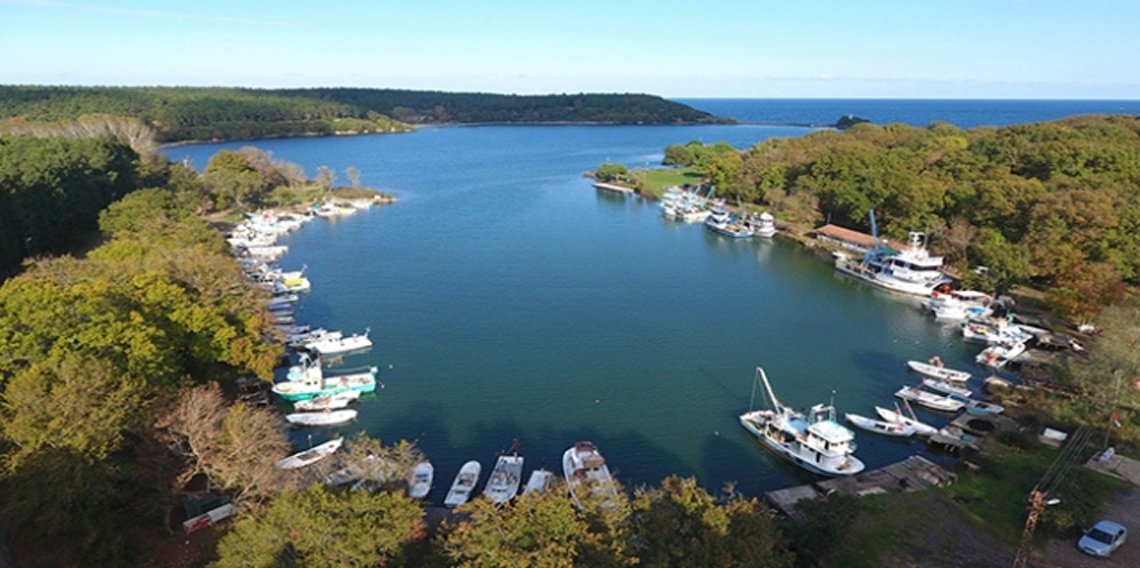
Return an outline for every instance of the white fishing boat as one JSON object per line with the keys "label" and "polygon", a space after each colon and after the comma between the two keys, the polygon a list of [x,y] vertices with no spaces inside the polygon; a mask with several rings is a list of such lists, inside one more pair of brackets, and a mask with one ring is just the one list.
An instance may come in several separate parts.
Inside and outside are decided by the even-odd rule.
{"label": "white fishing boat", "polygon": [[485,487],[484,494],[496,504],[501,504],[509,501],[516,496],[521,483],[524,459],[515,452],[513,455],[500,455],[497,460]]}
{"label": "white fishing boat", "polygon": [[849,476],[863,471],[865,465],[852,454],[856,449],[853,433],[835,420],[835,406],[816,404],[807,417],[780,403],[776,397],[762,368],[757,367],[753,387],[752,400],[754,404],[757,383],[761,380],[764,388],[762,393],[768,400],[769,408],[750,411],[739,416],[742,426],[751,433],[767,448],[781,457],[813,473],[830,476]]}
{"label": "white fishing boat", "polygon": [[322,355],[328,355],[346,353],[370,348],[373,344],[368,337],[369,330],[368,329],[362,334],[355,334],[350,336],[332,337],[324,337],[305,343],[303,346],[306,350],[318,353]]}
{"label": "white fishing boat", "polygon": [[908,247],[901,251],[888,251],[879,243],[873,210],[870,211],[874,244],[871,250],[861,258],[837,257],[835,263],[836,270],[889,290],[913,295],[928,296],[938,287],[950,281],[942,271],[943,257],[931,256],[926,249],[926,235],[920,232],[911,232]]}
{"label": "white fishing boat", "polygon": [[334,410],[344,408],[353,401],[358,400],[361,395],[361,391],[347,391],[332,395],[316,397],[309,399],[295,401],[294,406],[295,410],[309,412],[328,410]]}
{"label": "white fishing boat", "polygon": [[532,472],[523,491],[523,496],[534,492],[545,492],[549,487],[553,479],[553,472],[541,468]]}
{"label": "white fishing boat", "polygon": [[356,419],[358,412],[353,409],[347,409],[343,410],[327,410],[315,412],[305,412],[289,414],[285,416],[286,421],[293,425],[308,426],[326,426],[346,423]]}
{"label": "white fishing boat", "polygon": [[949,396],[922,390],[915,387],[905,386],[895,393],[895,397],[935,410],[947,412],[955,412],[962,409],[968,402]]}
{"label": "white fishing boat", "polygon": [[972,375],[968,372],[945,368],[938,357],[931,358],[931,363],[924,363],[912,360],[907,362],[908,367],[912,370],[920,374],[937,379],[961,382],[967,381]]}
{"label": "white fishing boat", "polygon": [[998,369],[1002,368],[1007,364],[1023,354],[1027,349],[1025,342],[1010,342],[991,345],[978,354],[976,360],[979,364]]}
{"label": "white fishing boat", "polygon": [[945,286],[933,291],[928,299],[924,302],[923,306],[934,313],[937,319],[959,321],[964,319],[985,317],[992,314],[993,297],[983,292],[968,290],[950,290]]}
{"label": "white fishing boat", "polygon": [[915,434],[915,427],[901,422],[892,422],[874,419],[857,414],[847,413],[844,418],[852,424],[864,430],[888,436],[899,437],[909,437]]}
{"label": "white fishing boat", "polygon": [[771,238],[776,234],[777,230],[774,222],[774,218],[769,212],[764,212],[757,216],[754,214],[749,216],[745,222],[751,229],[755,236],[766,238]]}
{"label": "white fishing boat", "polygon": [[913,427],[917,436],[930,436],[937,433],[938,429],[932,426],[918,420],[910,406],[904,402],[903,408],[909,413],[905,413],[898,406],[893,410],[877,406],[875,408],[877,414],[885,421],[904,424]]}
{"label": "white fishing boat", "polygon": [[616,483],[611,474],[605,459],[590,441],[580,441],[565,451],[562,459],[563,471],[571,498],[579,509],[583,508],[582,500],[592,497],[600,500],[603,508],[616,507],[618,494]]}
{"label": "white fishing boat", "polygon": [[281,460],[276,463],[277,467],[284,469],[297,469],[312,464],[333,454],[340,448],[344,440],[343,438],[337,438],[323,443],[313,447],[308,450],[291,455]]}
{"label": "white fishing boat", "polygon": [[434,475],[434,468],[429,461],[423,461],[416,465],[413,469],[409,477],[407,490],[408,496],[414,499],[420,499],[426,497],[430,491]]}
{"label": "white fishing boat", "polygon": [[968,398],[972,396],[973,392],[966,388],[958,386],[948,381],[931,378],[924,378],[922,381],[922,386],[927,389],[945,395],[956,395],[964,398]]}
{"label": "white fishing boat", "polygon": [[962,330],[963,338],[968,341],[981,342],[990,344],[1009,343],[1023,343],[1033,339],[1033,335],[1025,330],[1020,326],[1011,322],[1012,318],[992,318],[970,319],[963,323]]}
{"label": "white fishing boat", "polygon": [[286,400],[293,401],[333,395],[350,391],[372,392],[376,390],[378,367],[370,367],[357,371],[350,371],[340,375],[325,377],[322,371],[320,357],[313,359],[303,355],[298,365],[292,367],[287,371],[286,380],[274,384],[272,391]]}
{"label": "white fishing boat", "polygon": [[330,331],[323,328],[316,328],[297,333],[286,335],[285,341],[288,346],[296,348],[302,347],[307,343],[315,342],[321,340],[333,340],[342,338],[344,334],[340,331]]}
{"label": "white fishing boat", "polygon": [[478,481],[479,476],[481,472],[481,465],[478,461],[472,460],[465,463],[460,470],[452,484],[448,493],[444,501],[444,505],[448,507],[456,507],[465,504],[469,499]]}

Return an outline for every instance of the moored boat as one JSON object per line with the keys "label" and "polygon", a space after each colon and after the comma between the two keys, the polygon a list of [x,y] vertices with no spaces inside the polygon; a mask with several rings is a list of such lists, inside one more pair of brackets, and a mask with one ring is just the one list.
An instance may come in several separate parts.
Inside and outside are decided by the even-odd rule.
{"label": "moored boat", "polygon": [[963,408],[968,402],[951,396],[939,394],[919,389],[915,387],[905,386],[895,393],[895,396],[906,401],[915,403],[934,410],[949,412],[955,412]]}
{"label": "moored boat", "polygon": [[563,453],[563,471],[571,498],[579,509],[583,508],[583,500],[590,502],[592,497],[600,500],[602,508],[610,508],[617,505],[617,485],[611,474],[605,459],[591,441],[579,441]]}
{"label": "moored boat", "polygon": [[835,420],[834,406],[814,405],[808,418],[779,403],[762,368],[757,367],[753,388],[753,399],[754,403],[757,382],[762,381],[769,408],[750,411],[738,416],[742,426],[751,433],[767,448],[781,457],[813,473],[830,476],[848,476],[864,471],[864,463],[854,456],[855,446],[853,433]]}
{"label": "moored boat", "polygon": [[938,287],[950,281],[942,271],[943,257],[931,256],[926,249],[926,235],[920,232],[911,232],[908,247],[901,251],[888,251],[879,244],[873,210],[871,210],[871,221],[874,244],[871,251],[860,258],[836,257],[835,268],[844,273],[889,290],[913,295],[928,296]]}
{"label": "moored boat", "polygon": [[941,363],[941,360],[936,357],[931,359],[931,363],[924,363],[912,360],[907,362],[908,367],[912,370],[920,374],[937,379],[962,382],[966,381],[972,376],[969,372],[945,368]]}
{"label": "moored boat", "polygon": [[552,482],[554,472],[541,468],[532,472],[523,491],[523,496],[534,492],[545,492]]}
{"label": "moored boat", "polygon": [[898,406],[893,410],[877,406],[875,406],[876,412],[884,421],[900,423],[911,426],[915,429],[915,434],[919,436],[929,436],[937,433],[938,429],[917,419],[912,409],[904,402],[904,407],[910,414],[906,414]]}
{"label": "moored boat", "polygon": [[409,477],[407,490],[408,496],[414,499],[420,499],[426,497],[430,491],[434,475],[434,468],[430,461],[423,461],[416,465],[413,469]]}
{"label": "moored boat", "polygon": [[368,336],[370,330],[366,330],[363,334],[356,334],[349,336],[333,337],[331,336],[319,338],[313,341],[308,342],[303,345],[304,349],[324,355],[328,355],[345,353],[362,350],[370,348],[373,344]]}
{"label": "moored boat", "polygon": [[316,412],[305,412],[289,414],[285,416],[286,421],[291,424],[305,426],[322,426],[342,424],[356,419],[358,412],[352,409],[346,409],[344,410],[327,410]]}
{"label": "moored boat", "polygon": [[343,438],[337,438],[323,443],[301,452],[289,456],[281,460],[276,463],[277,467],[283,469],[297,469],[312,464],[333,454],[340,448],[344,440]]}
{"label": "moored boat", "polygon": [[845,413],[845,419],[852,424],[864,430],[888,436],[899,437],[909,437],[915,434],[915,427],[901,422],[892,422],[874,419],[860,415],[849,413]]}
{"label": "moored boat", "polygon": [[776,234],[777,230],[774,222],[774,218],[770,213],[765,211],[758,216],[754,214],[749,216],[745,221],[755,236],[766,238],[771,238]]}
{"label": "moored boat", "polygon": [[968,398],[973,395],[972,391],[966,388],[954,385],[951,382],[932,378],[924,378],[922,381],[922,386],[927,389],[945,395],[956,395],[964,398]]}
{"label": "moored boat", "polygon": [[521,483],[524,459],[516,453],[512,455],[500,455],[497,460],[485,487],[484,494],[496,504],[501,504],[509,501],[516,496]]}
{"label": "moored boat", "polygon": [[997,404],[985,401],[981,401],[973,400],[965,407],[967,413],[978,415],[993,415],[1002,413],[1004,411],[1004,407]]}
{"label": "moored boat", "polygon": [[299,365],[290,368],[285,381],[274,384],[272,391],[286,400],[295,401],[317,397],[334,395],[349,391],[373,392],[376,388],[377,367],[370,367],[358,372],[354,372],[328,377],[324,377],[319,358],[313,359],[302,355]]}
{"label": "moored boat", "polygon": [[448,493],[444,501],[444,505],[448,507],[456,507],[465,504],[469,499],[478,481],[479,476],[481,472],[481,465],[477,460],[472,460],[465,463],[462,467],[454,480]]}
{"label": "moored boat", "polygon": [[1025,342],[1012,342],[1008,343],[1000,343],[991,345],[977,355],[976,360],[979,364],[998,369],[1002,368],[1007,364],[1022,355],[1027,349]]}
{"label": "moored boat", "polygon": [[333,395],[310,398],[312,399],[299,400],[294,403],[295,410],[307,412],[321,411],[326,409],[333,410],[347,407],[348,404],[358,399],[362,395],[361,391],[347,391]]}

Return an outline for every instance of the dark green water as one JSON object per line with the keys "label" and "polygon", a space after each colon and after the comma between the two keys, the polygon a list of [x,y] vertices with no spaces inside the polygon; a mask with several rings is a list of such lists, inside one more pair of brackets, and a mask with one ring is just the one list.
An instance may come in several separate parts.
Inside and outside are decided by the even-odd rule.
{"label": "dark green water", "polygon": [[[834,274],[829,260],[784,240],[732,242],[702,228],[662,220],[657,204],[598,191],[581,174],[608,160],[638,166],[659,163],[664,145],[698,139],[744,147],[769,136],[801,135],[806,130],[766,127],[438,127],[405,135],[264,141],[257,145],[312,171],[320,164],[342,171],[352,164],[364,172],[364,184],[397,194],[401,202],[332,221],[319,219],[281,241],[292,248],[281,264],[287,270],[306,265],[314,289],[301,300],[298,321],[354,333],[370,325],[376,346],[370,353],[349,357],[344,365],[378,364],[385,389],[359,406],[361,420],[341,432],[363,429],[387,442],[415,439],[438,468],[434,497],[439,501],[462,462],[479,458],[488,469],[497,453],[519,437],[528,471],[541,465],[558,470],[562,451],[577,440],[594,440],[626,485],[656,483],[671,473],[695,477],[711,491],[732,480],[749,495],[813,478],[778,460],[749,437],[736,420],[747,409],[755,366],[764,366],[781,401],[801,409],[834,396],[839,410],[873,416],[873,404],[891,406],[894,390],[918,380],[904,370],[905,361],[939,355],[952,367],[972,369],[977,346],[964,345],[956,328],[939,326],[909,300]],[[924,450],[917,441],[894,441],[859,432],[857,455],[873,468]],[[173,160],[189,155],[199,167],[226,144],[168,149]],[[936,425],[948,418],[925,414]]]}

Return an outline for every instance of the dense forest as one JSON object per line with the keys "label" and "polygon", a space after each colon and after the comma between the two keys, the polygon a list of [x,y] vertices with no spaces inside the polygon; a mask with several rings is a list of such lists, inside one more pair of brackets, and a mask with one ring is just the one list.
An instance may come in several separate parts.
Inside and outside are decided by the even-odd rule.
{"label": "dense forest", "polygon": [[36,122],[72,121],[93,113],[135,118],[154,128],[160,141],[247,139],[284,136],[403,131],[408,129],[407,123],[589,123],[662,124],[720,122],[715,117],[687,106],[650,95],[590,94],[532,96],[350,88],[264,90],[231,88],[144,87],[0,86],[0,119]]}
{"label": "dense forest", "polygon": [[[721,144],[707,146],[698,142],[666,148],[666,163],[700,169],[730,203],[751,203],[771,208],[787,221],[813,226],[826,222],[870,232],[869,211],[874,209],[880,232],[899,243],[911,231],[924,231],[932,236],[932,247],[946,258],[970,284],[1002,292],[1017,284],[1036,284],[1053,290],[1053,304],[1065,314],[1081,321],[1122,298],[1125,284],[1140,285],[1140,116],[1082,116],[1051,122],[963,130],[941,122],[920,129],[902,124],[885,125],[855,124],[843,132],[825,130],[794,138],[772,138],[740,152]],[[980,275],[972,269],[980,264],[989,270]]]}

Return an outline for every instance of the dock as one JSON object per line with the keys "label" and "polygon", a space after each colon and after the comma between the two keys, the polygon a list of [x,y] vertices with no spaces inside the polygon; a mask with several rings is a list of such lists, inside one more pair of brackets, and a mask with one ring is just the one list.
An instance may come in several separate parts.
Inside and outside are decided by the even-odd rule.
{"label": "dock", "polygon": [[593,184],[594,188],[606,190],[626,194],[630,194],[635,192],[635,190],[631,188],[617,185],[599,182]]}
{"label": "dock", "polygon": [[865,471],[852,476],[829,479],[810,484],[766,492],[764,496],[766,502],[776,509],[794,520],[801,520],[795,508],[798,502],[807,499],[816,499],[835,493],[857,496],[861,496],[899,492],[912,492],[949,485],[956,479],[956,475],[942,467],[917,454],[900,461],[877,469]]}

